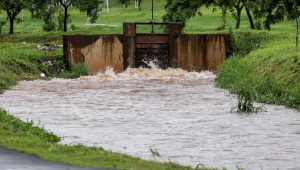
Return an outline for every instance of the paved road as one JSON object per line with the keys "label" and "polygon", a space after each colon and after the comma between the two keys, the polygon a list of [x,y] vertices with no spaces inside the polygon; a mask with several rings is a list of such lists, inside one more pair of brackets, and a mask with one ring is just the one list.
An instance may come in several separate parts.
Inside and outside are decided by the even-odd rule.
{"label": "paved road", "polygon": [[72,166],[61,162],[46,161],[38,157],[18,152],[14,150],[5,148],[0,146],[0,170],[109,170],[107,169],[89,168]]}

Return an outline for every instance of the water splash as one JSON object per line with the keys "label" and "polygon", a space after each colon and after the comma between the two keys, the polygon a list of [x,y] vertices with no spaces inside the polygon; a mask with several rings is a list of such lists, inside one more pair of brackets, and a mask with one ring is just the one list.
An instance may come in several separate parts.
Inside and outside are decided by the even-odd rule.
{"label": "water splash", "polygon": [[[158,67],[155,63],[151,61],[152,62],[146,63],[151,67],[149,68],[145,68],[139,67],[141,68],[128,68],[123,72],[119,73],[115,73],[113,68],[111,67],[107,67],[106,71],[97,73],[96,77],[99,79],[109,80],[124,79],[154,79],[175,78],[215,78],[215,74],[209,71],[195,72],[189,72],[185,70],[179,68],[173,69],[175,68],[169,68],[165,70],[158,68]],[[88,77],[83,77],[79,79],[85,79]],[[90,75],[89,78],[91,78]]]}

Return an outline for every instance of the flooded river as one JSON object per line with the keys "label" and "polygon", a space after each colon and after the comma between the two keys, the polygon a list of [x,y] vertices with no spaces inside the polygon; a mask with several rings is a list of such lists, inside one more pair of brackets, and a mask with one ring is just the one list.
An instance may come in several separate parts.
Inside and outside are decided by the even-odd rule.
{"label": "flooded river", "polygon": [[108,70],[104,73],[93,76],[83,77],[74,80],[54,79],[50,81],[39,80],[33,81],[23,81],[13,88],[0,96],[0,106],[23,120],[32,120],[63,138],[62,144],[75,144],[79,143],[90,146],[100,146],[108,150],[124,153],[150,160],[154,159],[149,148],[158,151],[162,158],[155,158],[159,161],[171,161],[195,167],[199,162],[208,167],[235,169],[237,167],[251,169],[295,169],[300,169],[300,112],[280,106],[266,105],[268,112],[256,114],[239,114],[230,112],[232,106],[236,105],[236,99],[225,91],[214,87],[214,74],[210,72],[187,72],[179,69],[175,70],[143,69],[129,69],[125,72],[116,75],[112,70]]}

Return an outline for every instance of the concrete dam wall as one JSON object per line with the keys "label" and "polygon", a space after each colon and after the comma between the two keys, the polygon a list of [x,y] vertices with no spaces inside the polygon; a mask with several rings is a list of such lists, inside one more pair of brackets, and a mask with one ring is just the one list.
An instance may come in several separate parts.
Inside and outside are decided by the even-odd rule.
{"label": "concrete dam wall", "polygon": [[145,34],[140,34],[136,33],[136,24],[146,24],[151,25],[148,23],[123,23],[123,34],[89,35],[64,35],[63,39],[64,43],[64,60],[70,67],[72,63],[86,63],[91,73],[96,73],[100,71],[104,71],[108,66],[114,67],[115,72],[121,72],[129,67],[133,68],[142,67],[149,67],[145,62],[154,61],[160,68],[165,69],[169,67],[176,68],[181,68],[190,71],[213,70],[217,70],[218,66],[223,62],[226,56],[230,51],[230,36],[227,34],[182,34],[181,32],[182,28],[180,23],[163,23],[169,26],[169,34],[157,34],[153,33]]}

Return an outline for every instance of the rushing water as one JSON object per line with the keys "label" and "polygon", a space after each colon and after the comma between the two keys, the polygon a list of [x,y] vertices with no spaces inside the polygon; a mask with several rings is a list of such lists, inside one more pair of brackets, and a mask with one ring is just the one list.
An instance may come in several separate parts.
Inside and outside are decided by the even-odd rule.
{"label": "rushing water", "polygon": [[83,77],[74,80],[54,79],[50,81],[37,80],[33,81],[23,81],[13,88],[0,95],[0,105],[14,115],[24,120],[33,120],[63,138],[62,143],[71,144],[79,143],[90,146],[101,146],[105,149],[128,154],[146,159],[154,160],[149,148],[159,151],[162,158],[155,158],[159,161],[166,161],[170,160],[185,165],[195,166],[200,163],[208,167],[235,169],[237,167],[251,169],[300,169],[300,115],[297,111],[280,106],[266,105],[268,112],[256,114],[239,114],[230,112],[232,106],[236,103],[236,99],[225,91],[214,87],[213,81],[215,76],[212,72],[189,72],[179,69],[174,70],[144,69],[129,69],[125,72],[116,75],[112,70],[108,70],[104,73],[93,76]]}

